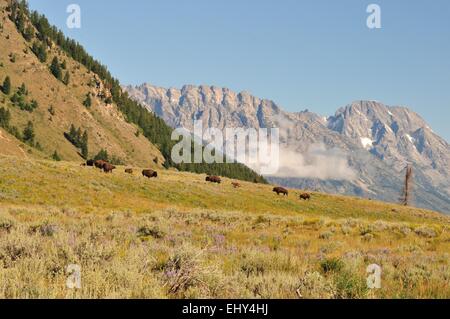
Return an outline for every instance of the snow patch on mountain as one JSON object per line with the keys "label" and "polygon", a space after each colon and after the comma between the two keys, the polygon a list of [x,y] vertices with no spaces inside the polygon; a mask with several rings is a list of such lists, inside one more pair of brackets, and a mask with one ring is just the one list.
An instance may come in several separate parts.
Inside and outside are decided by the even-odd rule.
{"label": "snow patch on mountain", "polygon": [[371,139],[367,137],[362,137],[360,138],[362,146],[367,149],[369,149],[373,147],[373,145],[374,141]]}
{"label": "snow patch on mountain", "polygon": [[415,139],[410,135],[409,134],[405,134],[405,135],[409,141],[413,144],[415,143]]}

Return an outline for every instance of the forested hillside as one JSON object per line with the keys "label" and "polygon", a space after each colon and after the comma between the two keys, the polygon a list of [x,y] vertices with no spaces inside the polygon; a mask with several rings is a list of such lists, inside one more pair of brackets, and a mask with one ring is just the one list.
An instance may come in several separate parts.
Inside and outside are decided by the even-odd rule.
{"label": "forested hillside", "polygon": [[[101,113],[113,111],[116,106],[119,113],[115,117],[122,117],[128,124],[137,126],[131,139],[140,138],[141,134],[159,150],[162,155],[161,161],[158,154],[140,149],[136,147],[128,152],[109,150],[119,157],[124,157],[121,162],[132,159],[137,153],[146,151],[148,157],[147,162],[156,163],[165,167],[201,173],[215,174],[245,180],[259,182],[266,182],[263,178],[242,164],[228,164],[212,165],[204,163],[198,164],[175,164],[171,159],[171,150],[177,141],[171,141],[172,129],[160,118],[130,98],[122,91],[119,81],[111,75],[107,68],[86,52],[82,45],[64,35],[62,31],[51,25],[45,16],[29,9],[26,2],[13,0],[4,2],[2,9],[15,26],[25,41],[27,52],[34,54],[37,59],[53,77],[52,81],[57,80],[60,87],[71,90],[84,85],[89,86],[89,90],[82,93],[78,100],[90,113],[96,110]],[[95,153],[91,152],[87,149],[92,142],[90,136],[97,133],[93,130],[88,130],[85,137],[80,135],[80,141],[75,141],[70,138],[69,130],[74,123],[67,124],[63,135],[81,157],[92,156],[104,148],[95,146]],[[6,93],[3,100],[12,102],[12,107],[17,107],[21,110],[31,112],[39,106],[36,100],[27,97],[26,92]],[[56,149],[50,152],[38,142],[24,140],[20,128],[8,124],[3,127],[13,136],[45,153],[56,155],[60,155]],[[81,69],[86,69],[89,77],[79,78],[76,73]],[[3,111],[4,117],[3,122],[9,121],[7,114],[9,108],[4,107]],[[48,113],[52,118],[56,108],[52,106],[48,106]],[[30,119],[29,123],[21,123],[21,127],[28,125],[31,129],[35,121]],[[9,37],[6,43],[12,46],[16,45]],[[16,54],[9,56],[10,62],[18,58]],[[1,72],[1,76],[9,77],[8,72]],[[33,67],[38,64],[33,60]],[[73,156],[65,159],[72,159],[77,157]],[[23,75],[24,83],[27,77]],[[84,132],[86,128],[79,128]],[[140,159],[139,164],[145,162]],[[109,124],[116,126],[115,122]],[[95,109],[91,104],[96,104]]]}

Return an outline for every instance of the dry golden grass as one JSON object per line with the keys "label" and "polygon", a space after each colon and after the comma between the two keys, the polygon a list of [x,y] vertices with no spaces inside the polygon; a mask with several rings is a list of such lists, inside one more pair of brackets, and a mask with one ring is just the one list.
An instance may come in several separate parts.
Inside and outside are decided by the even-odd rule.
{"label": "dry golden grass", "polygon": [[[434,212],[354,198],[313,193],[311,202],[300,201],[293,190],[288,198],[279,197],[271,192],[271,186],[242,183],[242,189],[234,189],[227,178],[220,186],[204,182],[204,176],[170,171],[161,171],[157,179],[148,180],[138,175],[127,175],[122,166],[111,175],[73,163],[29,160],[25,161],[10,157],[0,157],[0,297],[11,298],[245,298],[450,298],[450,276],[449,259],[450,247],[449,218]],[[374,290],[366,288],[366,267],[374,262],[382,267],[382,288]],[[69,290],[65,284],[68,275],[65,268],[70,264],[81,265],[82,290]]]}

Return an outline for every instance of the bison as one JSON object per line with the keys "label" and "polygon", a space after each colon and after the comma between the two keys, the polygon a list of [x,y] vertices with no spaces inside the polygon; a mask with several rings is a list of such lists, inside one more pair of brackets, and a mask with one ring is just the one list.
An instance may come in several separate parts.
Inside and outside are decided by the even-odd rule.
{"label": "bison", "polygon": [[241,184],[236,182],[232,182],[232,186],[235,188],[240,188],[241,186]]}
{"label": "bison", "polygon": [[307,201],[305,200],[309,200],[311,199],[311,195],[307,193],[304,193],[299,196],[300,198],[301,199]]}
{"label": "bison", "polygon": [[103,171],[106,173],[112,173],[113,170],[117,168],[115,166],[108,163],[104,163],[103,166]]}
{"label": "bison", "polygon": [[220,184],[221,182],[221,178],[217,176],[207,176],[205,180],[206,181],[208,182]]}
{"label": "bison", "polygon": [[107,162],[103,160],[96,160],[94,163],[94,165],[96,168],[103,169],[104,164],[108,163]]}
{"label": "bison", "polygon": [[143,176],[149,178],[154,178],[158,177],[158,173],[157,172],[150,169],[146,170],[143,170],[142,173]]}
{"label": "bison", "polygon": [[86,162],[86,166],[88,166],[93,167],[95,162],[95,161],[91,159],[92,160],[87,160]]}
{"label": "bison", "polygon": [[129,174],[133,174],[133,169],[125,169],[125,173]]}
{"label": "bison", "polygon": [[281,194],[285,196],[288,196],[288,190],[282,187],[274,187],[273,190],[273,192],[277,193],[277,195],[280,195]]}

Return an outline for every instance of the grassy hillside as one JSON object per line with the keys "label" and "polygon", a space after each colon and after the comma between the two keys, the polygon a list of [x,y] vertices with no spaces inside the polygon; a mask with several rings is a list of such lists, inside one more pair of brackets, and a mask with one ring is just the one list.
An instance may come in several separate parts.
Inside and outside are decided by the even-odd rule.
{"label": "grassy hillside", "polygon": [[[15,155],[33,154],[36,158],[49,157],[56,151],[59,156],[66,160],[79,160],[82,153],[84,158],[92,157],[103,148],[120,162],[139,165],[172,167],[183,171],[200,172],[231,177],[249,181],[266,182],[263,178],[244,165],[235,163],[229,164],[213,165],[204,163],[179,165],[171,161],[171,151],[176,142],[171,140],[172,129],[161,119],[131,99],[123,93],[119,83],[109,72],[107,68],[88,54],[80,44],[64,36],[62,32],[50,24],[45,16],[30,11],[24,1],[12,1],[0,0],[0,45],[5,49],[0,56],[0,82],[7,77],[12,81],[11,93],[0,92],[0,111],[6,110],[12,115],[8,125],[1,125],[2,121],[0,116],[0,128],[26,143],[14,143],[14,139],[0,141],[8,151],[2,154]],[[70,143],[64,136],[72,124],[88,135],[88,150],[82,151]],[[20,136],[29,123],[33,125],[36,136],[34,141],[27,141]],[[19,88],[24,83],[21,95],[22,101],[17,103]]]}
{"label": "grassy hillside", "polygon": [[[160,170],[158,179],[147,180],[141,176],[137,166],[134,175],[125,174],[122,166],[109,176],[89,167],[81,167],[76,163],[0,157],[0,297],[43,297],[74,298],[82,297],[173,298],[185,297],[226,298],[239,297],[262,298],[450,298],[450,226],[448,217],[428,211],[354,198],[313,193],[311,202],[299,201],[299,191],[291,191],[289,197],[277,197],[268,185],[242,183],[242,188],[235,190],[227,179],[220,185],[206,183],[203,175]],[[82,266],[82,290],[66,289],[66,268],[70,263]],[[382,267],[382,289],[370,290],[366,284],[366,267],[374,262]]]}
{"label": "grassy hillside", "polygon": [[[65,160],[80,160],[79,150],[72,145],[64,136],[71,124],[88,131],[89,143],[89,152],[92,156],[102,149],[107,149],[109,153],[121,159],[125,162],[141,165],[153,165],[153,158],[159,158],[160,164],[164,162],[163,158],[158,149],[141,134],[135,134],[140,131],[137,126],[128,123],[114,104],[109,104],[101,97],[105,90],[104,85],[97,75],[89,71],[81,64],[76,62],[55,45],[51,45],[47,50],[47,59],[42,63],[32,51],[32,44],[38,41],[35,34],[29,42],[19,33],[15,25],[7,17],[8,13],[5,9],[6,1],[0,1],[0,68],[0,86],[8,75],[11,80],[11,93],[7,95],[0,92],[0,106],[9,110],[11,114],[11,126],[15,126],[21,132],[29,121],[33,123],[36,137],[36,141],[39,145],[38,149],[25,146],[20,141],[16,141],[2,129],[1,136],[8,136],[8,140],[0,138],[0,147],[10,151],[1,153],[18,155],[31,152],[36,157],[50,157],[55,150]],[[21,109],[10,100],[23,82],[28,92],[25,100],[29,103],[34,99],[39,106],[31,112]],[[55,56],[61,64],[65,63],[65,69],[61,69],[63,74],[69,73],[70,79],[68,86],[58,79],[50,72],[49,66]],[[89,93],[91,97],[91,107],[87,108],[83,103]]]}
{"label": "grassy hillside", "polygon": [[[75,148],[62,137],[72,124],[82,132],[86,131],[89,138],[89,151],[80,151],[84,158],[95,155],[99,150],[104,148],[120,162],[143,165],[163,165],[167,168],[172,167],[182,171],[199,172],[227,176],[249,181],[266,182],[263,178],[244,165],[237,163],[214,165],[203,163],[178,165],[171,160],[172,147],[178,142],[171,139],[172,129],[161,119],[123,93],[118,80],[113,77],[105,66],[88,54],[80,44],[64,35],[60,30],[50,24],[44,15],[30,11],[25,1],[13,1],[0,0],[0,19],[5,23],[0,26],[0,35],[4,34],[4,41],[0,43],[5,49],[3,59],[0,55],[0,76],[10,76],[13,82],[13,92],[3,94],[2,103],[7,104],[12,114],[11,125],[5,128],[14,135],[47,155],[53,154],[56,147],[59,155],[68,160],[79,159],[80,148]],[[30,122],[36,126],[36,141],[26,141],[18,135]],[[24,83],[25,101],[17,102],[17,86],[22,85],[17,83]],[[24,109],[35,115],[26,115]]]}

